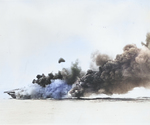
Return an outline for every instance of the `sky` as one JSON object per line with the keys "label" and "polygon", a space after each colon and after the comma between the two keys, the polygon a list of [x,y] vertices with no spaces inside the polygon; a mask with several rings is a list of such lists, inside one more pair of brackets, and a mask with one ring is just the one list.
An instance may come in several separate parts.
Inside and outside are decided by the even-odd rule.
{"label": "sky", "polygon": [[[79,60],[79,64],[84,71],[89,70],[91,59],[91,53],[98,51],[103,54],[107,54],[114,58],[115,58],[116,54],[122,53],[122,48],[127,44],[135,44],[139,47],[141,47],[141,41],[145,42],[147,32],[150,32],[150,0],[77,0],[4,0],[0,0],[0,97],[4,97],[3,91],[20,87],[30,84],[37,74],[47,74],[51,72],[56,72],[64,67],[68,69],[73,61]],[[62,57],[67,61],[64,63],[58,64],[58,58]]]}

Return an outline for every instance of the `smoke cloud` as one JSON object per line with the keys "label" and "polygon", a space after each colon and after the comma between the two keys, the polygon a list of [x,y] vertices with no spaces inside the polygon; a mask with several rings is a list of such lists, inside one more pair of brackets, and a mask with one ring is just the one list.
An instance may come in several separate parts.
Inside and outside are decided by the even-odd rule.
{"label": "smoke cloud", "polygon": [[117,94],[122,94],[126,93],[136,87],[149,87],[150,85],[150,50],[149,46],[150,40],[150,33],[148,33],[146,37],[146,44],[142,49],[138,48],[135,44],[131,44],[127,45],[123,48],[123,53],[121,54],[116,55],[116,59],[111,59],[108,55],[104,54],[101,54],[98,52],[92,54],[92,60],[97,66],[97,70],[88,70],[85,74],[78,65],[78,61],[77,60],[74,64],[73,62],[72,65],[69,69],[65,68],[64,68],[60,71],[54,75],[51,73],[46,76],[44,74],[40,75],[37,75],[37,80],[34,79],[33,82],[34,84],[26,88],[15,91],[14,94],[17,98],[51,98],[60,99],[66,97],[67,97],[68,91],[72,97],[78,97],[87,96],[92,93],[100,94],[103,93],[108,95]]}
{"label": "smoke cloud", "polygon": [[91,57],[93,62],[95,62],[97,66],[102,66],[109,60],[111,60],[111,57],[107,56],[109,55],[104,54],[100,54],[99,51],[95,51],[97,52],[93,53]]}
{"label": "smoke cloud", "polygon": [[[149,49],[145,47],[141,49],[137,48],[135,44],[128,44],[130,45],[126,45],[123,49],[123,53],[122,54],[118,54],[114,60],[108,60],[108,56],[106,55],[102,55],[98,54],[95,58],[95,63],[99,66],[99,71],[93,71],[87,72],[87,74],[79,80],[75,87],[70,91],[71,95],[79,97],[85,95],[88,93],[102,93],[110,95],[115,94],[122,94],[126,93],[131,90],[135,87],[141,87],[141,86],[145,87],[149,87],[150,75],[150,51]],[[106,61],[105,62],[105,63],[102,62]]]}
{"label": "smoke cloud", "polygon": [[15,95],[17,99],[43,99],[48,98],[61,99],[66,98],[69,96],[67,95],[69,90],[70,90],[72,86],[67,84],[66,81],[62,80],[53,80],[55,81],[51,81],[53,82],[45,87],[43,87],[37,84],[33,84],[26,87],[20,89],[16,91],[15,90]]}

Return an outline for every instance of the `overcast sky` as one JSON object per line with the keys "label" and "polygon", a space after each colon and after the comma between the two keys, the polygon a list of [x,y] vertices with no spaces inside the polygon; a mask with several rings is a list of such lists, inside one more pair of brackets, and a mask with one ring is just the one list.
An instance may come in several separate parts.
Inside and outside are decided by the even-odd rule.
{"label": "overcast sky", "polygon": [[[110,54],[114,59],[117,53],[122,53],[122,48],[127,44],[131,43],[135,44],[139,47],[141,47],[141,41],[145,42],[147,32],[150,32],[150,0],[62,0],[0,0],[0,91],[23,86],[32,82],[36,75],[44,73],[47,75],[50,72],[56,72],[64,67],[70,67],[71,63],[78,59],[83,70],[87,70],[89,68],[91,60],[91,53],[98,50],[102,53]],[[66,60],[66,63],[60,64],[56,63],[61,56]]]}

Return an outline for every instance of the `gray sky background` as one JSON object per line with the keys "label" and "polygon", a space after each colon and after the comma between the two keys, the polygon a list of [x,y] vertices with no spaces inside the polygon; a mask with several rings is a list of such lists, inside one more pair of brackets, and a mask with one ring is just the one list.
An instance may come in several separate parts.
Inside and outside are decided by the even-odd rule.
{"label": "gray sky background", "polygon": [[[32,81],[38,73],[42,74],[43,73],[56,72],[64,67],[70,67],[71,63],[78,59],[83,70],[88,70],[91,61],[90,56],[94,51],[98,50],[102,53],[108,54],[114,58],[118,53],[122,53],[122,49],[126,44],[133,43],[142,48],[141,41],[145,42],[147,32],[150,32],[150,0],[62,0],[0,0],[0,93],[0,97],[3,97],[2,91],[26,85],[32,82]],[[66,60],[66,63],[60,64],[56,63],[61,56]]]}

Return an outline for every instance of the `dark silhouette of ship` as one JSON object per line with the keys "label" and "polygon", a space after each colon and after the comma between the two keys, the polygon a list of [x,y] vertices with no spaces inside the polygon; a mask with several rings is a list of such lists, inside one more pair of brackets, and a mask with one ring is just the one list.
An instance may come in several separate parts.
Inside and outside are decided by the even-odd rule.
{"label": "dark silhouette of ship", "polygon": [[13,89],[15,90],[8,91],[4,91],[4,93],[6,93],[11,96],[11,97],[15,99],[16,98],[15,91],[19,90],[21,89]]}

